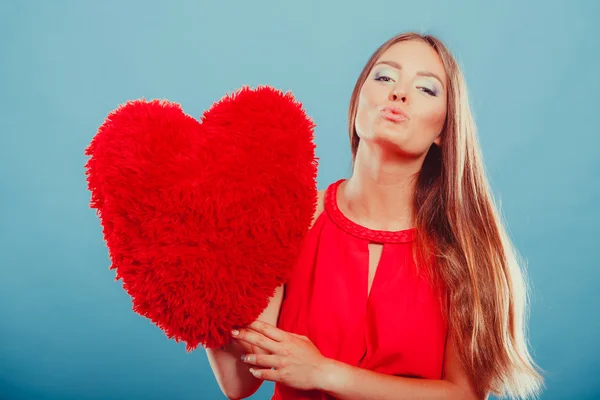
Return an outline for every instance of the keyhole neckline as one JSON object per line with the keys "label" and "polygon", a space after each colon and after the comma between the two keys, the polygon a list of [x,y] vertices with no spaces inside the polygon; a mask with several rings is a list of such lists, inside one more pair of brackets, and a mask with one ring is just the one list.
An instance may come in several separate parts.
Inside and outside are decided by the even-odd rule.
{"label": "keyhole neckline", "polygon": [[325,195],[325,210],[337,226],[346,232],[356,237],[373,242],[382,243],[407,243],[412,241],[416,238],[417,228],[412,228],[398,231],[376,230],[365,227],[351,220],[344,215],[340,209],[337,202],[337,194],[340,184],[347,179],[342,178],[330,185],[327,189]]}

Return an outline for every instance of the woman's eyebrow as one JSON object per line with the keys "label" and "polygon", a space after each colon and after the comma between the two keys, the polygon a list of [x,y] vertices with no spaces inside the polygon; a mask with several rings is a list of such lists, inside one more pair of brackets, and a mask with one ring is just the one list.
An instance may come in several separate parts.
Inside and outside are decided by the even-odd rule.
{"label": "woman's eyebrow", "polygon": [[[420,76],[425,76],[432,77],[438,80],[445,90],[445,86],[442,80],[439,76],[434,73],[427,71],[417,71],[417,75]],[[390,66],[399,70],[401,70],[402,66],[396,62],[392,61],[385,61],[385,60],[377,63],[373,66],[376,66],[380,64],[386,64]]]}

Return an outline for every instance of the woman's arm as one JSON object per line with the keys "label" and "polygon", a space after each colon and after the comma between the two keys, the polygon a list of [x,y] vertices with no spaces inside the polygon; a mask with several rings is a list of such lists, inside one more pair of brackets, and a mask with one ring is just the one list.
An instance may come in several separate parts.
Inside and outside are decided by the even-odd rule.
{"label": "woman's arm", "polygon": [[352,366],[323,356],[315,345],[307,337],[284,331],[275,326],[258,321],[232,334],[242,341],[268,351],[269,355],[257,354],[249,354],[244,357],[245,363],[252,365],[251,370],[257,378],[281,383],[290,387],[302,390],[319,390],[339,399],[398,400],[411,399],[478,400],[487,398],[487,393],[478,393],[459,360],[454,341],[448,337],[445,353],[441,380],[400,377],[371,371]]}
{"label": "woman's arm", "polygon": [[[220,388],[224,394],[229,399],[242,399],[250,396],[256,392],[264,380],[255,378],[249,371],[247,366],[241,359],[241,355],[250,352],[248,347],[245,348],[243,343],[234,339],[229,346],[224,349],[206,349],[207,357]],[[283,296],[284,289],[284,285],[280,285],[276,290],[267,307],[257,319],[271,324],[276,325]]]}
{"label": "woman's arm", "polygon": [[438,399],[442,400],[472,400],[487,399],[487,394],[477,394],[465,371],[461,366],[453,340],[449,336],[445,352],[442,380],[432,380],[402,377],[379,373],[335,361],[328,362],[324,369],[322,390],[341,400],[359,400],[363,399],[374,400],[382,399],[389,400],[419,399],[428,400]]}
{"label": "woman's arm", "polygon": [[[230,399],[240,399],[248,397],[256,392],[264,380],[256,378],[250,373],[247,365],[241,359],[242,354],[255,353],[266,353],[255,347],[251,347],[245,343],[234,339],[228,347],[224,350],[216,349],[206,349],[208,360],[219,385],[223,393]],[[284,284],[276,289],[275,295],[271,299],[267,307],[257,319],[276,326],[278,319],[284,291]],[[317,195],[317,206],[310,225],[310,230],[324,209],[324,200],[325,190],[320,190]]]}

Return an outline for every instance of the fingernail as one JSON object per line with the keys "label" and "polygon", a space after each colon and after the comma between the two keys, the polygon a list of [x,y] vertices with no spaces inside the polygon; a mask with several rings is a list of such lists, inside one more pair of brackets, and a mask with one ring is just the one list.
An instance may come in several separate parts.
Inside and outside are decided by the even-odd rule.
{"label": "fingernail", "polygon": [[249,370],[253,375],[255,372],[253,368],[250,368]]}
{"label": "fingernail", "polygon": [[242,355],[241,356],[241,360],[244,361],[245,361],[245,359],[246,355],[244,354]]}
{"label": "fingernail", "polygon": [[232,334],[233,336],[237,336],[239,333],[239,331],[234,329],[233,331],[232,329]]}

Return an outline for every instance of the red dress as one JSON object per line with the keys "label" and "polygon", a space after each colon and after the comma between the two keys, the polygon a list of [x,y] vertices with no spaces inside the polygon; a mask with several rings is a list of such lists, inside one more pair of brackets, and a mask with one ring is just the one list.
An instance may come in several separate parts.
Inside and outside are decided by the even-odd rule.
{"label": "red dress", "polygon": [[[411,251],[416,230],[390,231],[370,230],[355,223],[343,215],[337,204],[337,193],[343,178],[328,187],[325,194],[324,207],[304,241],[302,251],[287,284],[278,322],[279,329],[307,336],[324,356],[355,366],[386,374],[431,379],[441,379],[448,322],[443,318],[440,300],[445,293],[435,289],[423,275],[417,275]],[[304,399],[332,399],[327,394],[317,391],[300,391],[276,382],[273,400]],[[368,293],[369,243],[384,244],[369,295]]]}

